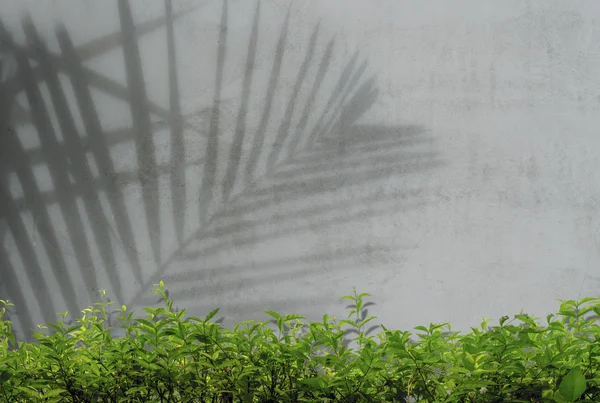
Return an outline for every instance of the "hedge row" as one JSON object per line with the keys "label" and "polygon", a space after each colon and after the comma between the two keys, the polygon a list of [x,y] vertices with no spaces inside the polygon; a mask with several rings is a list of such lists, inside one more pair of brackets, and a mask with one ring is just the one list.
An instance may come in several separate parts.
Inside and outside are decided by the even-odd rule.
{"label": "hedge row", "polygon": [[[337,321],[326,314],[321,322],[307,322],[300,315],[282,315],[267,310],[277,328],[266,322],[245,321],[230,330],[213,321],[217,309],[204,318],[186,317],[185,310],[176,313],[161,281],[155,290],[165,301],[165,308],[145,308],[147,318],[134,318],[124,305],[118,309],[125,336],[112,338],[107,321],[107,308],[111,302],[100,302],[82,311],[83,315],[72,327],[62,321],[39,327],[34,343],[15,343],[10,321],[2,319],[10,302],[0,300],[0,402],[28,402],[293,402],[486,402],[600,402],[600,298],[586,298],[580,301],[561,301],[558,313],[546,316],[546,326],[538,325],[539,319],[522,313],[501,318],[498,324],[490,327],[487,320],[467,334],[453,331],[449,323],[415,327],[415,333],[382,327],[379,334],[369,335],[365,326],[375,318],[364,315],[364,300],[370,294],[354,294],[342,298],[353,301],[347,319]],[[345,341],[350,329],[353,335],[351,346]]]}

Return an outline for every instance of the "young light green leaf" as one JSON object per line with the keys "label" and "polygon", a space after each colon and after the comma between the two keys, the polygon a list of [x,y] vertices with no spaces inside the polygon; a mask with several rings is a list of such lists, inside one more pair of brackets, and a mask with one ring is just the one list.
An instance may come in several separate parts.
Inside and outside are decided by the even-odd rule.
{"label": "young light green leaf", "polygon": [[268,315],[274,317],[276,319],[281,319],[281,315],[276,312],[272,311],[263,311]]}
{"label": "young light green leaf", "polygon": [[287,323],[287,321],[296,320],[302,320],[306,318],[302,316],[297,314],[287,314],[284,319]]}
{"label": "young light green leaf", "polygon": [[357,328],[359,327],[358,324],[353,321],[344,319],[345,320],[341,320],[339,324],[342,325],[348,325],[352,327]]}
{"label": "young light green leaf", "polygon": [[204,321],[207,322],[211,319],[219,312],[219,308],[216,309],[212,311],[205,317]]}

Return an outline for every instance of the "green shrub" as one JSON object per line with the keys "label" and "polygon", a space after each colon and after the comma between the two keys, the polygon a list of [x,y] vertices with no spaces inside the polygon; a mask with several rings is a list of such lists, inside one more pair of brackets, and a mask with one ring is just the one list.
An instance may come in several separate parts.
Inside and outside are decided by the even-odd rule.
{"label": "green shrub", "polygon": [[[134,318],[124,305],[119,309],[122,325],[127,332],[124,337],[113,338],[107,325],[107,301],[82,310],[83,315],[73,327],[62,322],[39,327],[52,333],[37,332],[35,342],[15,344],[10,321],[2,319],[9,302],[0,300],[0,402],[376,402],[600,402],[600,328],[597,321],[600,310],[600,298],[587,298],[580,301],[562,301],[557,315],[547,315],[545,328],[539,325],[536,318],[523,314],[502,318],[497,326],[489,327],[487,320],[467,334],[453,332],[449,323],[415,327],[417,340],[412,340],[410,332],[385,329],[376,335],[369,335],[366,326],[374,317],[364,316],[364,300],[369,294],[354,294],[343,298],[353,302],[348,318],[339,322],[325,314],[321,322],[306,323],[300,315],[283,315],[267,311],[277,325],[274,331],[267,322],[245,321],[229,330],[212,321],[218,310],[213,311],[205,318],[185,317],[185,311],[175,312],[161,281],[155,291],[165,300],[165,308],[145,308],[147,318]],[[353,329],[355,347],[349,347],[343,338]]]}

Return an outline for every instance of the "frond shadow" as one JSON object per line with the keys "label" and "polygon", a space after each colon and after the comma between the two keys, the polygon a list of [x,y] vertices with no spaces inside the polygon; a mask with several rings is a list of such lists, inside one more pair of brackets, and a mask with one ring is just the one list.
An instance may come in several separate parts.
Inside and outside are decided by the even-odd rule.
{"label": "frond shadow", "polygon": [[[264,39],[260,36],[261,5],[259,0],[254,11],[236,111],[228,111],[223,102],[230,36],[228,0],[223,1],[216,50],[216,69],[212,106],[186,115],[182,112],[174,22],[186,12],[173,13],[171,0],[165,0],[165,16],[136,25],[129,1],[117,0],[121,30],[77,47],[63,24],[56,28],[60,54],[50,51],[30,18],[22,20],[28,43],[20,46],[3,33],[18,62],[18,76],[10,82],[11,92],[0,92],[0,124],[8,122],[10,109],[14,127],[31,123],[40,143],[26,148],[19,139],[19,131],[1,127],[0,218],[6,227],[0,249],[3,290],[17,305],[21,332],[33,328],[34,318],[24,307],[36,304],[44,321],[54,321],[59,308],[77,314],[83,301],[94,302],[105,278],[109,295],[133,308],[157,303],[148,295],[158,280],[164,280],[178,304],[193,312],[207,310],[198,301],[199,294],[211,297],[257,285],[305,279],[327,267],[335,271],[357,264],[363,256],[388,253],[386,247],[374,246],[254,260],[251,270],[236,264],[222,264],[199,270],[197,265],[226,251],[255,247],[288,236],[300,237],[313,232],[423,206],[419,186],[375,192],[360,191],[376,184],[439,168],[442,163],[431,146],[433,142],[423,127],[359,123],[378,101],[375,76],[368,76],[368,64],[356,51],[336,74],[336,40],[324,37],[324,27],[316,22],[307,39],[302,62],[293,66],[295,76],[288,94],[284,92],[282,72],[288,59],[290,10],[274,44],[265,91],[257,91],[257,56]],[[165,31],[168,102],[166,107],[150,98],[146,85],[139,38],[162,27]],[[133,126],[111,131],[105,128],[93,90],[127,103]],[[293,310],[308,301],[291,298],[254,301],[236,297],[223,304],[238,316],[262,311],[272,306]],[[126,84],[96,72],[86,61],[122,46]],[[143,198],[140,204],[153,268],[151,273],[144,269],[146,260],[140,253],[142,242],[132,217],[126,187],[139,186]],[[191,161],[185,158],[189,131],[196,126],[189,121],[200,114],[208,119],[207,130],[194,133],[203,143],[202,154]],[[117,170],[112,150],[124,144],[136,153],[136,169]],[[169,162],[159,163],[154,134],[165,129],[170,146]],[[160,205],[168,198],[175,239],[170,241],[162,223]],[[51,189],[41,186],[35,172],[40,166],[49,171]],[[199,215],[201,221],[191,235],[185,231],[191,209]],[[59,286],[60,298],[50,292],[44,278],[53,277]],[[329,301],[328,295],[310,299],[314,308]],[[190,182],[187,174],[198,166],[202,175]],[[230,133],[223,127],[229,117],[235,123]],[[190,207],[188,196],[200,192],[196,203]],[[166,176],[169,184],[165,193],[158,183]],[[74,102],[66,96],[65,81],[72,90]],[[66,227],[64,241],[55,217]],[[258,111],[259,120],[255,126],[249,116]],[[8,260],[8,246],[19,259]],[[76,278],[80,278],[86,289],[78,289]],[[13,101],[17,94],[25,96],[22,102]],[[260,110],[256,110],[255,98],[260,98]],[[49,95],[47,102],[42,93],[42,86]],[[29,297],[27,288],[37,291]]]}

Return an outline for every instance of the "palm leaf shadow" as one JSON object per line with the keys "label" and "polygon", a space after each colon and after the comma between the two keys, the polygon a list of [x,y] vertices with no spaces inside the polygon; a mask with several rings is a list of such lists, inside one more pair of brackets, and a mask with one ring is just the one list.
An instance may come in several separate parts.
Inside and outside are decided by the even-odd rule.
{"label": "palm leaf shadow", "polygon": [[[66,222],[69,240],[79,267],[79,275],[84,279],[86,298],[90,303],[96,299],[98,263],[105,269],[111,290],[121,302],[125,299],[117,268],[114,240],[121,242],[135,280],[142,283],[142,270],[123,191],[118,183],[148,182],[145,200],[156,201],[156,163],[133,174],[117,173],[111,157],[111,145],[134,141],[139,148],[152,146],[145,136],[149,127],[148,114],[152,113],[171,126],[175,143],[180,142],[185,123],[179,109],[174,54],[170,58],[171,105],[169,112],[144,97],[144,86],[137,44],[139,35],[150,33],[166,24],[169,50],[173,49],[173,21],[199,6],[173,13],[167,0],[165,16],[134,26],[128,2],[119,0],[122,32],[100,38],[76,48],[63,24],[59,25],[56,32],[62,54],[57,55],[48,50],[28,15],[22,21],[29,44],[17,46],[0,23],[0,38],[4,47],[19,60],[19,75],[3,86],[0,98],[2,109],[2,160],[0,190],[3,196],[0,215],[5,221],[23,265],[27,281],[34,292],[34,300],[40,308],[43,322],[55,321],[57,312],[56,296],[52,297],[44,280],[45,266],[36,253],[35,232],[27,231],[25,218],[32,213],[35,229],[40,236],[44,253],[50,259],[50,267],[69,311],[74,314],[80,309],[71,279],[73,272],[67,271],[66,251],[59,248],[59,237],[48,210],[49,205],[58,202]],[[141,122],[133,130],[110,133],[103,130],[91,91],[93,87],[130,103],[134,122]],[[109,51],[124,43],[129,82],[125,87],[83,65],[84,61]],[[33,316],[24,302],[29,301],[17,275],[20,269],[4,257],[0,265],[3,280],[11,284],[6,290],[10,299],[19,303],[20,330],[33,329]],[[25,149],[8,123],[12,110],[15,125],[33,122],[42,144],[36,147]],[[68,104],[59,76],[60,72],[66,74],[74,93],[86,136],[81,137],[75,124],[72,107]],[[93,262],[85,235],[84,223],[75,203],[80,197],[100,256],[100,262]],[[49,168],[56,189],[49,191],[40,189],[33,168],[40,165]],[[157,210],[155,203],[146,210],[154,252],[159,250]],[[46,84],[62,139],[60,143],[50,120],[50,111],[36,86]],[[22,190],[22,196],[12,196],[9,181],[11,173],[16,175],[18,185]],[[24,90],[31,110],[15,102],[16,95]],[[102,207],[100,199],[102,190],[106,193],[109,211]],[[90,164],[95,165],[105,178],[93,176]],[[107,219],[110,212],[114,217],[114,226]],[[161,123],[152,125],[151,131],[161,127]],[[2,243],[3,257],[9,254]],[[143,175],[146,170],[155,170],[149,175]]]}
{"label": "palm leaf shadow", "polygon": [[[190,246],[174,257],[174,269],[164,273],[162,277],[179,304],[194,312],[208,309],[205,302],[239,290],[259,285],[287,282],[292,288],[294,283],[321,274],[325,263],[334,270],[348,269],[357,264],[362,256],[380,256],[389,253],[388,247],[369,246],[305,254],[293,257],[268,258],[253,262],[251,267],[232,265],[213,265],[205,269],[199,269],[189,262],[215,257],[226,248],[242,249],[288,236],[301,238],[303,234],[402,211],[408,211],[423,204],[417,200],[423,191],[419,188],[340,199],[331,196],[337,191],[358,186],[362,187],[394,175],[411,173],[434,168],[440,164],[433,153],[410,151],[411,147],[426,147],[432,140],[423,138],[420,127],[394,128],[355,125],[344,140],[330,138],[318,152],[299,157],[296,162],[271,175],[272,180],[267,186],[251,188],[237,203],[232,203],[212,223],[211,227],[199,232],[194,247]],[[268,301],[266,297],[262,305],[251,308],[247,301],[233,300],[223,301],[220,307],[244,317],[258,314],[271,307],[284,308],[294,313],[306,306],[306,301],[295,305],[285,301]],[[139,304],[145,306],[154,302],[151,297],[140,298]],[[277,205],[279,196],[286,201],[283,209]],[[347,148],[340,154],[338,142]],[[371,142],[365,137],[364,133],[372,133]]]}
{"label": "palm leaf shadow", "polygon": [[[104,138],[99,117],[90,92],[92,74],[85,69],[63,25],[56,30],[63,53],[60,58],[49,52],[28,16],[22,22],[30,46],[16,46],[6,31],[2,30],[3,43],[8,44],[19,63],[19,76],[12,80],[10,93],[3,90],[1,99],[5,116],[1,123],[8,122],[9,110],[13,109],[14,97],[21,90],[25,91],[31,111],[23,116],[32,120],[41,143],[38,161],[32,161],[18,139],[15,132],[3,127],[1,149],[4,153],[0,190],[3,196],[1,213],[8,222],[9,229],[24,266],[26,276],[45,321],[54,320],[57,312],[56,306],[43,279],[44,269],[35,252],[35,244],[31,242],[21,215],[31,209],[47,257],[69,311],[75,314],[79,309],[69,271],[64,271],[67,266],[64,253],[59,246],[58,236],[48,211],[48,197],[40,190],[33,171],[34,162],[45,164],[57,189],[52,192],[62,211],[71,245],[90,298],[98,288],[95,277],[97,271],[90,253],[90,247],[84,235],[83,221],[75,203],[76,196],[83,196],[84,207],[92,225],[92,229],[112,290],[121,301],[124,297],[116,268],[116,260],[108,235],[112,230],[100,204],[97,178],[93,178],[85,153],[90,148],[100,171],[113,176],[115,171],[110,155],[110,149]],[[108,182],[104,188],[107,193],[121,241],[132,248],[125,248],[135,276],[141,281],[141,270],[122,191],[116,184]],[[10,284],[10,298],[22,304],[19,315],[22,329],[33,329],[32,317],[22,303],[28,299],[16,276],[17,270],[9,260],[3,259],[0,269]],[[58,75],[59,68],[67,72],[78,101],[89,144],[84,144],[78,133]],[[47,85],[63,139],[60,144],[50,120],[50,113],[37,86],[41,82]],[[10,171],[14,172],[23,191],[23,199],[21,203],[10,194],[8,179]],[[30,65],[29,58],[39,62],[35,68]],[[69,183],[69,176],[75,176],[75,183]],[[125,39],[134,35],[126,30]],[[133,59],[128,65],[138,67]],[[128,20],[124,18],[125,31]],[[127,8],[121,14],[127,16]],[[130,45],[134,52],[136,45]],[[132,76],[139,72],[134,70]]]}
{"label": "palm leaf shadow", "polygon": [[[36,291],[34,297],[44,316],[56,314],[54,302],[43,282],[41,261],[34,252],[35,246],[30,237],[24,217],[18,214],[18,209],[9,189],[9,167],[14,172],[24,193],[24,200],[30,207],[39,232],[44,238],[43,247],[49,259],[49,265],[54,275],[59,281],[61,292],[69,294],[73,289],[70,277],[64,271],[66,264],[63,255],[54,253],[58,245],[58,239],[46,207],[42,202],[32,166],[28,161],[27,153],[17,138],[15,130],[7,126],[0,137],[3,162],[0,189],[3,214],[25,270],[25,274],[32,289]],[[25,87],[27,97],[32,109],[38,113],[34,124],[38,129],[47,123],[48,115],[37,88],[30,81]],[[15,287],[10,289],[10,295],[16,300],[27,300],[16,279],[16,268],[10,261],[3,259],[2,272]],[[16,78],[23,82],[30,78],[31,70],[25,56],[12,46],[19,68],[19,74]],[[69,309],[78,309],[75,300],[67,297],[66,301]],[[63,166],[48,167],[55,178]],[[44,138],[45,144],[55,151],[53,139]],[[64,196],[61,200],[63,212],[67,206],[73,207]],[[4,99],[2,103],[9,109],[12,99]],[[2,32],[5,42],[11,42],[7,32]],[[71,221],[71,232],[78,223]],[[24,317],[24,322],[31,323],[31,319]],[[7,98],[15,95],[4,93]],[[60,185],[65,186],[64,179]]]}
{"label": "palm leaf shadow", "polygon": [[[379,196],[369,200],[357,199],[346,202],[350,209],[370,204],[369,208],[353,217],[343,214],[333,217],[325,217],[340,207],[339,203],[324,203],[254,220],[241,218],[252,211],[274,209],[278,199],[285,197],[296,201],[341,188],[365,184],[394,174],[436,168],[440,163],[433,152],[416,152],[403,159],[398,151],[423,141],[417,137],[423,129],[416,127],[393,127],[358,125],[354,124],[375,103],[377,96],[373,78],[367,79],[356,89],[366,68],[366,61],[357,68],[358,52],[354,55],[343,71],[324,108],[318,116],[317,123],[310,131],[306,130],[312,107],[326,73],[333,49],[333,40],[327,45],[322,59],[312,63],[320,66],[300,119],[300,124],[295,132],[290,129],[299,93],[307,77],[307,73],[314,56],[319,29],[317,24],[308,43],[308,50],[299,72],[271,150],[266,156],[266,168],[261,175],[251,175],[256,171],[258,149],[257,145],[265,145],[265,129],[276,89],[272,87],[267,89],[262,117],[251,144],[250,156],[245,171],[245,185],[239,193],[230,198],[240,157],[241,142],[244,135],[246,104],[252,76],[258,18],[255,16],[249,47],[237,126],[228,161],[228,170],[223,183],[226,203],[223,209],[204,221],[201,229],[166,260],[162,266],[129,303],[147,305],[155,302],[153,297],[142,295],[162,278],[179,301],[187,307],[196,300],[199,294],[217,296],[220,290],[235,285],[242,287],[279,278],[274,272],[290,265],[300,264],[301,268],[279,275],[289,279],[311,275],[310,260],[318,261],[325,256],[303,256],[296,259],[280,259],[260,263],[260,267],[268,267],[262,275],[253,270],[247,278],[240,282],[241,268],[213,267],[209,270],[167,270],[171,263],[207,258],[233,245],[238,247],[305,231],[317,229],[398,210],[398,204],[385,208],[372,208],[374,204],[398,199],[397,193],[387,200]],[[303,226],[282,224],[273,233],[256,237],[254,230],[275,220],[314,216],[316,221]],[[279,39],[269,82],[271,86],[277,83],[283,57],[282,44],[286,42],[287,19]],[[211,164],[215,165],[219,111],[214,109],[210,135],[214,140]],[[235,272],[234,279],[207,285],[207,271],[215,278],[228,272]],[[222,32],[219,43],[217,72],[222,68],[226,38]],[[332,155],[339,151],[336,142],[356,153],[352,161],[343,153],[332,160]],[[290,145],[294,151],[303,142],[302,152],[288,152],[283,160],[280,159],[284,145]],[[218,109],[221,77],[217,75],[214,105]],[[212,184],[207,196],[202,199],[201,205],[214,198]],[[224,2],[221,27],[226,26],[227,4]],[[420,194],[420,189],[402,195],[406,198]],[[248,302],[232,303],[236,306],[248,309]],[[328,152],[322,153],[328,143],[334,145]],[[345,167],[345,172],[336,170],[336,163]],[[337,257],[330,254],[325,258],[333,262]],[[397,152],[382,156],[383,150]],[[314,178],[306,179],[307,174],[316,173]],[[260,182],[272,182],[267,186],[261,186]],[[214,175],[214,166],[209,172]],[[406,203],[403,208],[412,208]]]}
{"label": "palm leaf shadow", "polygon": [[[358,254],[385,253],[385,248],[373,247],[362,250],[343,250],[257,262],[256,270],[244,275],[239,267],[225,266],[202,270],[189,270],[189,264],[235,247],[249,246],[281,237],[418,207],[419,188],[381,195],[366,195],[344,200],[328,199],[331,194],[397,175],[436,168],[440,163],[433,152],[412,150],[430,144],[421,127],[370,125],[356,123],[375,103],[378,95],[374,77],[366,77],[367,65],[356,52],[335,78],[332,67],[335,51],[334,39],[327,40],[318,55],[321,26],[316,24],[308,41],[307,50],[281,117],[274,115],[288,40],[290,17],[289,10],[276,45],[258,126],[253,131],[248,119],[252,102],[261,8],[258,1],[249,38],[249,42],[235,126],[230,140],[219,124],[227,114],[222,103],[227,44],[228,2],[224,0],[217,50],[217,72],[212,109],[201,111],[210,117],[208,131],[196,134],[206,140],[205,157],[190,162],[183,158],[186,146],[183,131],[192,127],[181,110],[176,60],[174,21],[184,13],[173,13],[170,0],[165,0],[165,17],[135,25],[128,0],[117,0],[122,31],[76,47],[64,25],[56,29],[61,55],[48,51],[30,19],[23,20],[31,46],[14,46],[21,65],[15,91],[26,90],[30,110],[17,104],[18,119],[33,121],[43,144],[25,150],[13,136],[3,136],[1,149],[10,150],[9,164],[3,164],[0,189],[5,194],[0,212],[4,217],[29,282],[36,291],[33,303],[19,284],[17,264],[4,259],[0,264],[11,298],[20,305],[27,301],[40,307],[44,321],[54,321],[59,304],[41,280],[45,265],[39,259],[25,219],[31,210],[37,231],[44,241],[42,246],[70,313],[80,310],[65,250],[60,250],[58,236],[48,212],[51,204],[73,213],[66,218],[68,241],[72,246],[80,277],[84,278],[88,301],[94,302],[101,271],[109,281],[109,290],[120,302],[135,306],[142,302],[153,303],[144,295],[162,278],[179,303],[193,302],[198,292],[215,296],[215,290],[305,276],[321,269],[324,261],[340,268],[351,263]],[[162,27],[166,30],[169,104],[167,109],[147,98],[138,37]],[[152,275],[144,274],[123,186],[132,183],[141,185],[150,246],[158,267]],[[92,88],[129,103],[134,127],[111,132],[104,129],[92,93]],[[160,175],[168,175],[177,249],[165,257],[160,254],[166,240],[159,221],[159,203],[162,196],[157,186]],[[84,61],[123,45],[127,81],[124,86],[84,65]],[[117,172],[111,156],[113,146],[127,143],[137,150],[138,168],[133,172]],[[186,196],[195,187],[201,189],[197,206],[202,226],[185,239]],[[171,144],[170,166],[161,166],[154,157],[153,132],[167,126]],[[117,264],[123,255],[137,284],[137,293],[127,300]],[[74,112],[64,95],[58,75],[65,75],[72,87],[84,131],[76,129]],[[49,191],[40,189],[34,177],[33,166],[47,164],[56,187]],[[59,142],[37,86],[43,84],[47,87],[63,142]],[[195,186],[184,178],[189,165],[204,166],[204,173]],[[264,310],[265,304],[232,301],[230,307],[244,312]],[[4,172],[15,174],[23,191],[22,197],[10,193]],[[32,329],[33,319],[27,309],[17,309],[21,329]],[[100,260],[93,260],[86,234],[86,216]],[[291,298],[284,301],[266,301],[293,309],[304,301]],[[217,167],[224,157],[224,174],[220,176]],[[222,157],[219,143],[230,142]],[[213,282],[189,287],[206,277]],[[327,297],[313,299],[313,304],[326,303]],[[92,160],[102,176],[93,175]],[[106,206],[101,201],[101,193],[106,194]],[[336,83],[327,93],[327,82]],[[182,269],[172,270],[172,264],[180,265]],[[162,120],[152,123],[151,115]],[[281,204],[289,203],[281,213]]]}
{"label": "palm leaf shadow", "polygon": [[161,261],[161,231],[159,217],[159,195],[155,145],[152,137],[150,112],[146,106],[148,102],[145,87],[141,58],[136,31],[131,9],[128,0],[118,0],[118,6],[123,42],[123,52],[126,70],[127,84],[129,91],[129,101],[135,139],[138,175],[142,190],[143,201],[146,221],[148,228],[152,250],[156,261]]}
{"label": "palm leaf shadow", "polygon": [[165,9],[167,40],[168,64],[169,90],[170,122],[170,128],[172,141],[171,160],[172,166],[171,181],[172,213],[178,243],[182,244],[184,235],[184,217],[180,212],[184,210],[186,197],[185,174],[185,165],[182,158],[185,154],[185,146],[183,138],[183,119],[180,102],[179,87],[177,72],[175,38],[171,0],[165,0]]}

